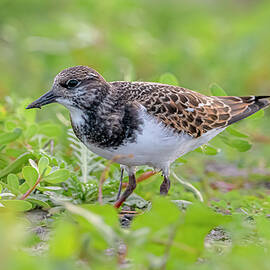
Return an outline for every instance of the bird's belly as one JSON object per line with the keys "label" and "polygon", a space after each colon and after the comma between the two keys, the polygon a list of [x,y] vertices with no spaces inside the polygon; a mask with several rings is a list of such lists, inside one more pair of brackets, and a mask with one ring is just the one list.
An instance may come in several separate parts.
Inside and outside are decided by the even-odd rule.
{"label": "bird's belly", "polygon": [[107,159],[114,159],[115,162],[128,166],[134,166],[147,165],[161,169],[166,167],[179,157],[189,152],[206,143],[223,130],[221,129],[212,130],[198,138],[194,138],[184,132],[180,133],[175,133],[171,127],[167,127],[162,123],[159,122],[151,116],[145,113],[143,116],[144,122],[141,131],[137,133],[135,142],[128,142],[116,148],[102,148],[89,144],[86,146],[93,152]]}

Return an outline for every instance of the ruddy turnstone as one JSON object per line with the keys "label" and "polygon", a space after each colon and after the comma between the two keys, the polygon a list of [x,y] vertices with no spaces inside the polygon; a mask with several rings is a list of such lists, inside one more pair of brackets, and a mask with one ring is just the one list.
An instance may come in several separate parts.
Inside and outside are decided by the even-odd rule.
{"label": "ruddy turnstone", "polygon": [[70,111],[71,124],[75,134],[91,151],[109,160],[117,156],[116,162],[124,165],[129,176],[128,186],[120,198],[116,201],[115,206],[119,207],[128,196],[132,193],[136,186],[135,171],[135,166],[148,165],[163,172],[164,179],[160,187],[160,194],[167,194],[170,187],[169,172],[170,164],[183,155],[206,143],[230,125],[242,119],[247,117],[270,104],[270,96],[248,96],[244,97],[228,96],[219,97],[213,96],[207,96],[182,87],[148,82],[130,82],[122,81],[108,82],[95,70],[86,66],[76,66],[62,70],[56,77],[51,90],[29,105],[26,109],[35,108],[40,108],[44,105],[55,102],[63,105]]}

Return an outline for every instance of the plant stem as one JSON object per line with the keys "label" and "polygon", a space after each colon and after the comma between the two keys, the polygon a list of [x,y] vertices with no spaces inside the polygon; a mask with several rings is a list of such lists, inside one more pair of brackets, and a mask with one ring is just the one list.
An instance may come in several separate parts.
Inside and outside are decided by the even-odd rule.
{"label": "plant stem", "polygon": [[32,188],[31,188],[24,194],[23,195],[20,199],[21,200],[25,200],[32,192],[37,186],[41,181],[42,177],[40,174],[36,182]]}
{"label": "plant stem", "polygon": [[191,184],[181,179],[172,171],[172,174],[174,178],[187,188],[192,191],[195,196],[197,197],[200,202],[204,202],[203,196],[202,195],[198,189],[197,189]]}

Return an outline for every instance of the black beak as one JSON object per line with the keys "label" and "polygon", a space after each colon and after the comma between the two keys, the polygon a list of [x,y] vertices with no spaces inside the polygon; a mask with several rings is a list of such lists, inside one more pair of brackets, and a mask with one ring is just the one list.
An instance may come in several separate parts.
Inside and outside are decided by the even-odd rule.
{"label": "black beak", "polygon": [[26,109],[39,108],[41,109],[41,107],[47,104],[49,104],[57,101],[56,100],[56,99],[58,96],[54,94],[55,93],[51,90],[50,90],[39,98],[27,106]]}

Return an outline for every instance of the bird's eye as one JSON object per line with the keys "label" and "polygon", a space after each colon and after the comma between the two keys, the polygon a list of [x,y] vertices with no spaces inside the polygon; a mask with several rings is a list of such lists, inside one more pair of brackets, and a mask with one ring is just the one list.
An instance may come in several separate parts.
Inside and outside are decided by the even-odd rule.
{"label": "bird's eye", "polygon": [[67,88],[73,88],[77,86],[78,86],[79,82],[79,81],[75,79],[72,79],[68,80],[66,84]]}

